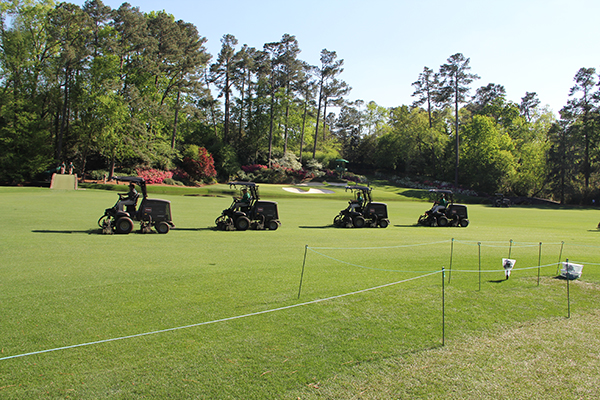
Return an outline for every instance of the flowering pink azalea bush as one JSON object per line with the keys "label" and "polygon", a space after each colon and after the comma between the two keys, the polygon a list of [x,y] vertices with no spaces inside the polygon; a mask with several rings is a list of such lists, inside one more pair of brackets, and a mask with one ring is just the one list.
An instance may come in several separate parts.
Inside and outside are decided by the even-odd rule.
{"label": "flowering pink azalea bush", "polygon": [[147,184],[162,184],[164,180],[168,178],[172,178],[174,172],[168,171],[164,171],[153,169],[136,169],[137,175],[145,180]]}

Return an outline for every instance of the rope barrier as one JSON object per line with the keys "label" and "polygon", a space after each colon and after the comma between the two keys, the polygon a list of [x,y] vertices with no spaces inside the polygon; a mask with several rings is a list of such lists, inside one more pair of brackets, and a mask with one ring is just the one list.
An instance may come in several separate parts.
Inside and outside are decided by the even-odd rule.
{"label": "rope barrier", "polygon": [[315,248],[312,248],[308,247],[307,249],[312,251],[312,252],[320,255],[331,260],[347,265],[365,269],[381,271],[390,272],[397,272],[420,273],[426,273],[431,272],[431,270],[427,271],[413,271],[401,270],[383,269],[371,267],[363,266],[358,264],[354,264],[346,261],[341,260],[313,250]]}
{"label": "rope barrier", "polygon": [[[518,268],[512,268],[512,271],[526,270],[542,268],[548,267],[557,265],[555,264],[557,263],[553,263],[549,264],[537,266]],[[495,272],[505,272],[505,270],[504,269],[494,270],[458,270],[454,269],[453,272],[475,272],[479,273],[480,272],[484,273]]]}
{"label": "rope barrier", "polygon": [[426,246],[438,244],[447,243],[451,240],[444,240],[442,241],[433,242],[429,243],[425,243],[406,245],[389,246],[377,247],[356,247],[352,248],[346,247],[312,247],[308,246],[307,248],[313,250],[311,249],[328,250],[372,250],[387,249],[404,248],[409,247]]}
{"label": "rope barrier", "polygon": [[427,274],[369,288],[347,293],[287,306],[230,317],[188,325],[142,333],[107,339],[91,342],[37,351],[4,357],[0,358],[1,361],[63,350],[71,349],[113,342],[121,340],[136,338],[163,333],[224,322],[281,311],[314,304],[368,292],[396,285],[418,279],[424,278],[442,272],[442,270],[438,270]]}

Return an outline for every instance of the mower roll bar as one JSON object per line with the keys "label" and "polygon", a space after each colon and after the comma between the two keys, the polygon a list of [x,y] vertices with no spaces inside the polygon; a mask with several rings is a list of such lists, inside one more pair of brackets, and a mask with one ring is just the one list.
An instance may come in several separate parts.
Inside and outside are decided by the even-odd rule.
{"label": "mower roll bar", "polygon": [[232,181],[234,182],[230,182],[227,184],[231,187],[242,186],[254,187],[258,187],[258,185],[256,183],[252,182],[236,181]]}
{"label": "mower roll bar", "polygon": [[430,193],[434,193],[445,194],[450,196],[450,203],[453,203],[453,193],[451,190],[443,189],[430,189],[429,191]]}
{"label": "mower roll bar", "polygon": [[143,198],[146,199],[147,197],[146,183],[144,179],[140,177],[126,176],[119,176],[111,178],[118,182],[121,181],[126,182],[130,182],[138,185],[141,189]]}
{"label": "mower roll bar", "polygon": [[347,186],[345,187],[345,191],[362,191],[365,196],[365,198],[363,204],[364,205],[371,202],[372,201],[371,194],[372,188],[367,186],[364,186],[354,185],[352,186]]}
{"label": "mower roll bar", "polygon": [[228,183],[229,187],[232,188],[237,188],[237,186],[245,187],[249,187],[251,195],[253,200],[259,200],[260,197],[258,191],[258,187],[259,187],[256,183],[252,182],[237,181],[233,181]]}

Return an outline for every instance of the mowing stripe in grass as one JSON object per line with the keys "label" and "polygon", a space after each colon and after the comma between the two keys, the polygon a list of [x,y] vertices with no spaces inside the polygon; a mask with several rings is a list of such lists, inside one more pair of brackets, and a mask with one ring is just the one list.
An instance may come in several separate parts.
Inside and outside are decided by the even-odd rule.
{"label": "mowing stripe in grass", "polygon": [[93,345],[146,336],[206,325],[229,321],[276,312],[309,305],[363,293],[383,288],[430,276],[442,272],[442,270],[438,270],[424,275],[373,287],[330,297],[292,305],[252,313],[215,320],[166,329],[114,338],[74,345],[26,353],[10,356],[0,358],[1,361],[35,355]]}

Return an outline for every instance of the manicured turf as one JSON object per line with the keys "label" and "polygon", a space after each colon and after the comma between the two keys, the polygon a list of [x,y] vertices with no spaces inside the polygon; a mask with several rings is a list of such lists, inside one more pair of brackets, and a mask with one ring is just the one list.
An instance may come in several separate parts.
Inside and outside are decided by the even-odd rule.
{"label": "manicured turf", "polygon": [[[537,328],[564,326],[570,333],[586,325],[593,332],[600,298],[600,231],[596,230],[600,213],[592,209],[521,207],[498,209],[483,205],[469,205],[471,225],[466,228],[426,228],[413,225],[429,203],[408,200],[406,191],[393,188],[374,190],[375,200],[388,202],[391,224],[387,229],[336,229],[331,226],[334,217],[345,205],[350,195],[337,187],[334,195],[307,195],[284,192],[280,186],[261,185],[262,198],[278,200],[282,226],[278,231],[221,232],[213,230],[214,220],[231,202],[226,185],[149,196],[171,200],[175,229],[167,234],[100,235],[95,221],[118,199],[114,192],[92,189],[73,191],[25,188],[0,188],[0,198],[4,211],[0,216],[0,303],[2,334],[0,361],[0,398],[234,398],[458,398],[476,386],[478,397],[514,398],[514,391],[481,383],[497,370],[504,377],[516,361],[506,354],[505,361],[490,363],[463,351],[482,340],[492,346],[498,331],[498,351],[508,352],[503,343],[522,326],[528,326],[526,337],[536,336]],[[567,319],[566,281],[555,278],[558,258],[585,263],[582,280],[570,282],[572,320]],[[541,251],[541,278],[538,286],[538,269],[518,270],[506,281],[499,262],[509,254],[509,241],[518,268],[537,266]],[[599,359],[588,354],[600,351],[595,343],[585,352],[574,352],[573,364],[583,363],[596,372]],[[469,380],[459,385],[434,360],[443,356]],[[442,348],[442,286],[441,267],[449,268],[452,247],[452,275],[445,278],[445,344]],[[427,275],[432,275],[383,288],[306,305],[300,304]],[[552,387],[551,376],[546,384],[526,384],[522,398],[535,398],[541,387]],[[94,342],[100,343],[13,358],[8,357]],[[569,398],[568,392],[547,390],[548,398]],[[301,297],[297,298],[306,245],[306,259]],[[536,364],[536,369],[558,362],[551,357]],[[526,357],[542,352],[545,343],[537,344]],[[494,358],[479,347],[477,354]],[[586,384],[600,389],[596,379]],[[570,324],[571,320],[591,322],[587,324]]]}

